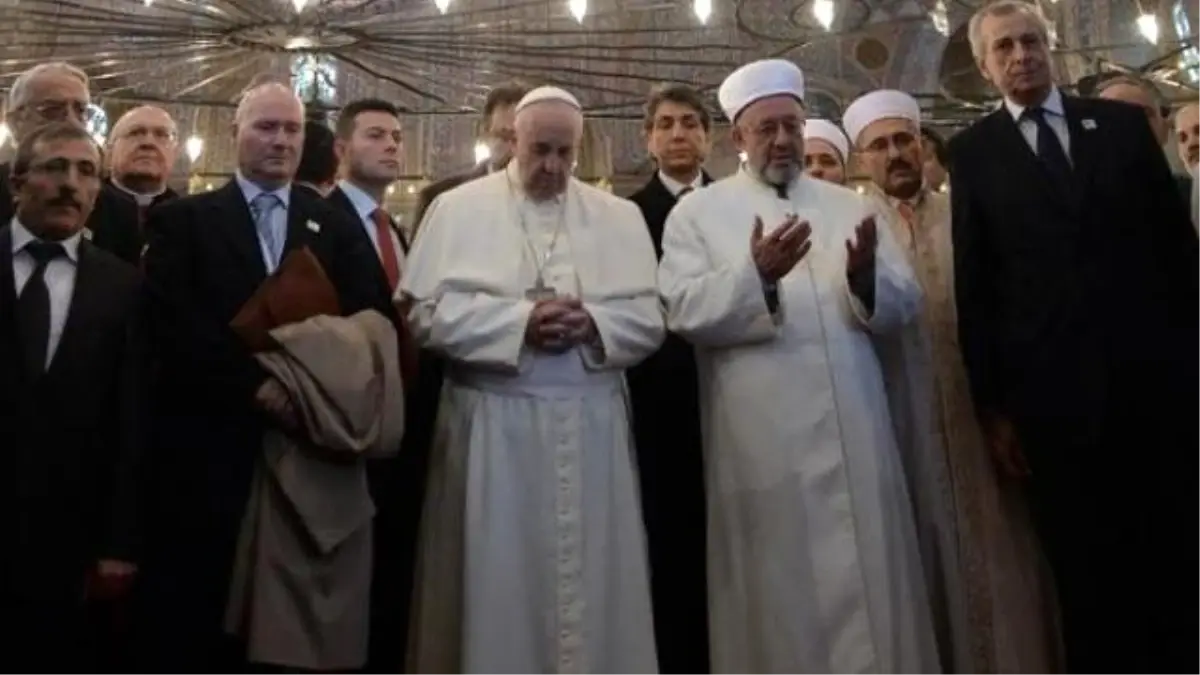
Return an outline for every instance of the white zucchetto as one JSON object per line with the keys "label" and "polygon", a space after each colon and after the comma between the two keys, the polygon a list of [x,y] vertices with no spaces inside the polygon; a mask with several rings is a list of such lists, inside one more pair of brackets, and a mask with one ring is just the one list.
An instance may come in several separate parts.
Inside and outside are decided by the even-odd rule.
{"label": "white zucchetto", "polygon": [[806,120],[804,130],[804,138],[822,140],[830,144],[839,152],[843,165],[847,160],[849,149],[849,142],[844,132],[836,124],[824,119],[814,118]]}
{"label": "white zucchetto", "polygon": [[878,90],[863,95],[850,104],[843,115],[843,125],[850,140],[857,145],[859,136],[866,127],[879,120],[896,118],[910,120],[919,127],[921,119],[920,107],[917,101],[907,93],[896,90]]}
{"label": "white zucchetto", "polygon": [[728,120],[734,121],[748,106],[761,99],[779,95],[791,95],[802,103],[804,99],[804,75],[800,68],[790,61],[779,59],[764,59],[747,64],[737,69],[726,78],[718,90],[718,101]]}
{"label": "white zucchetto", "polygon": [[514,112],[518,112],[534,104],[549,101],[556,101],[565,103],[577,110],[583,111],[581,106],[576,98],[571,94],[565,90],[557,87],[549,86],[544,86],[533,89],[529,92],[519,101],[515,107]]}

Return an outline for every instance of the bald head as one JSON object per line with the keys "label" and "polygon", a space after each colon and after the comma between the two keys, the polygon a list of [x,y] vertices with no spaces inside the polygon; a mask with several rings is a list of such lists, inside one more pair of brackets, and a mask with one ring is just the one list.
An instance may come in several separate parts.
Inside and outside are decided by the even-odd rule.
{"label": "bald head", "polygon": [[1179,156],[1190,173],[1195,177],[1200,163],[1200,104],[1190,102],[1176,113],[1174,126]]}
{"label": "bald head", "polygon": [[164,109],[153,106],[141,106],[129,110],[118,119],[109,135],[111,146],[110,158],[113,178],[120,185],[134,192],[146,194],[156,194],[164,190],[171,169],[176,159],[178,147],[178,136],[175,122]]}
{"label": "bald head", "polygon": [[271,82],[254,87],[245,92],[235,114],[234,129],[237,145],[239,169],[246,178],[268,189],[275,189],[289,183],[295,174],[304,138],[304,106],[291,88],[279,83]]}
{"label": "bald head", "polygon": [[515,122],[516,143],[515,155],[523,186],[527,194],[535,200],[549,199],[565,191],[576,161],[578,149],[583,132],[583,116],[579,108],[565,100],[547,99],[528,104],[517,112]]}
{"label": "bald head", "polygon": [[1118,76],[1102,84],[1097,94],[1099,98],[1123,102],[1141,108],[1145,114],[1155,137],[1161,145],[1165,144],[1167,135],[1167,122],[1163,115],[1163,104],[1160,96],[1154,85],[1141,79],[1128,76]]}

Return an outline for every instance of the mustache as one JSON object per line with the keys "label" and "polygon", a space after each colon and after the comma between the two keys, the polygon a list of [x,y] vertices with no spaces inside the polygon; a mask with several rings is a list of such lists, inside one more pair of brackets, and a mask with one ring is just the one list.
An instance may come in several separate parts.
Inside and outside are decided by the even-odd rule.
{"label": "mustache", "polygon": [[917,169],[910,163],[903,159],[895,159],[888,163],[886,169],[889,173],[898,170],[906,170],[914,173]]}
{"label": "mustache", "polygon": [[46,202],[46,207],[50,208],[61,207],[72,207],[80,210],[82,207],[81,203],[77,200],[73,194],[63,194]]}

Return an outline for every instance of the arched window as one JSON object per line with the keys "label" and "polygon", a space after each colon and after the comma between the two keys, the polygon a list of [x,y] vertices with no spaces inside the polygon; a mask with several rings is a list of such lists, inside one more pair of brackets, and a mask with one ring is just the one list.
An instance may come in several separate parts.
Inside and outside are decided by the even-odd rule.
{"label": "arched window", "polygon": [[85,117],[85,125],[87,130],[97,142],[103,145],[109,131],[109,123],[107,115],[103,108],[95,104],[89,104]]}
{"label": "arched window", "polygon": [[[1186,77],[1193,83],[1200,82],[1200,51],[1194,46],[1188,46],[1181,54],[1181,67]],[[1188,39],[1191,35],[1191,26],[1184,0],[1177,0],[1173,10],[1173,21],[1177,37],[1181,39]]]}
{"label": "arched window", "polygon": [[324,54],[303,54],[293,57],[291,71],[292,87],[304,102],[318,102],[323,104],[332,105],[336,103],[337,93],[338,68],[335,60],[332,56]]}

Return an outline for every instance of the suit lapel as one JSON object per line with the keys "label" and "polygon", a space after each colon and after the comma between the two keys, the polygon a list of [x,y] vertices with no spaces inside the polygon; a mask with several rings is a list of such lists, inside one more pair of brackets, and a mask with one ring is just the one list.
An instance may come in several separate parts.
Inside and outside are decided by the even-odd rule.
{"label": "suit lapel", "polygon": [[1002,106],[985,119],[990,122],[997,138],[1002,139],[998,146],[1003,152],[1007,152],[1015,162],[1024,166],[1026,171],[1039,174],[1046,179],[1033,181],[1038,186],[1033,188],[1042,191],[1048,200],[1061,204],[1071,204],[1071,196],[1055,189],[1056,181],[1037,155],[1021,131],[1019,126],[1007,109]]}
{"label": "suit lapel", "polygon": [[247,271],[254,277],[256,282],[266,276],[266,269],[253,218],[245,197],[235,179],[232,179],[218,191],[211,225],[221,230],[231,248],[242,261]]}
{"label": "suit lapel", "polygon": [[11,227],[7,224],[0,226],[0,345],[9,345],[0,358],[6,364],[3,369],[8,372],[24,377],[25,369],[18,345],[15,319],[16,301],[15,281],[13,268],[12,239]]}
{"label": "suit lapel", "polygon": [[[300,249],[307,245],[319,234],[319,224],[309,219],[310,210],[307,203],[308,195],[304,193],[304,188],[298,189],[294,185],[290,189],[289,202],[287,212],[287,234],[283,254],[284,259],[291,251]],[[314,232],[309,226],[310,221],[317,226],[318,232]]]}
{"label": "suit lapel", "polygon": [[[1096,145],[1099,141],[1095,129],[1095,120],[1089,117],[1084,103],[1073,97],[1063,96],[1064,111],[1069,131],[1070,145],[1070,155],[1072,161],[1076,196],[1086,194],[1095,164]],[[1084,128],[1085,119],[1089,127]]]}

